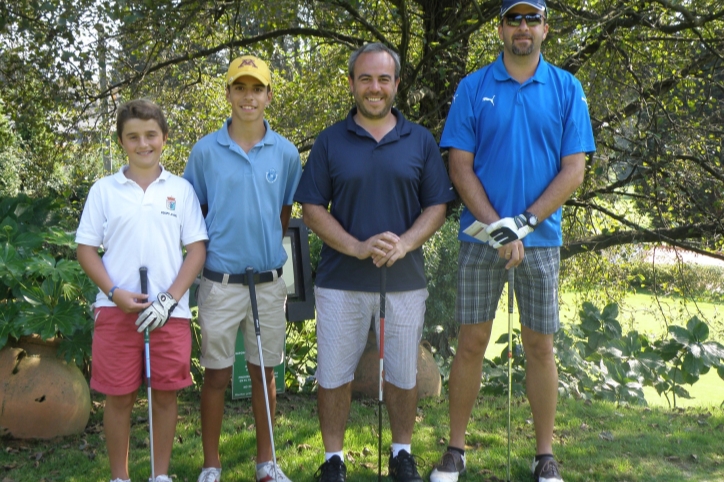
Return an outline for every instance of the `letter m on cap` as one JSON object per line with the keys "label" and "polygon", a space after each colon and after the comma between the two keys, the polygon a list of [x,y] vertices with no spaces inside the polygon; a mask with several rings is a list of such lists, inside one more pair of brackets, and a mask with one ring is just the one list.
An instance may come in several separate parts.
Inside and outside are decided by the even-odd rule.
{"label": "letter m on cap", "polygon": [[239,66],[239,68],[243,67],[248,65],[253,67],[254,68],[258,68],[252,59],[244,59]]}

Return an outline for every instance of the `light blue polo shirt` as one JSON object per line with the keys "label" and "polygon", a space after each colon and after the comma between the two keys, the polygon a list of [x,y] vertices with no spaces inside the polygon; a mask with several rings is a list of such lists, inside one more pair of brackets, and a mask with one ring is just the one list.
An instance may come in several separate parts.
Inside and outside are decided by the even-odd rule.
{"label": "light blue polo shirt", "polygon": [[231,119],[227,119],[221,129],[204,137],[195,144],[191,152],[183,177],[193,185],[201,205],[209,205],[205,220],[209,237],[205,267],[216,272],[234,274],[244,273],[247,266],[251,266],[257,271],[267,271],[282,267],[288,257],[282,245],[282,229],[280,215],[282,207],[293,203],[293,197],[302,173],[300,157],[297,149],[292,143],[272,130],[265,119],[266,133],[262,140],[247,153],[230,138],[228,129]]}
{"label": "light blue polo shirt", "polygon": [[[573,75],[544,61],[542,54],[535,75],[521,85],[507,73],[501,54],[495,62],[465,77],[458,86],[446,122],[440,144],[444,148],[454,148],[474,153],[474,171],[481,182],[492,205],[501,217],[515,216],[526,210],[541,195],[561,169],[561,158],[576,153],[590,153],[596,151],[586,98],[580,83]],[[553,247],[562,245],[561,209],[558,209],[522,241],[526,247]],[[466,207],[461,214],[459,240],[473,242],[481,242],[461,232],[476,220]]]}

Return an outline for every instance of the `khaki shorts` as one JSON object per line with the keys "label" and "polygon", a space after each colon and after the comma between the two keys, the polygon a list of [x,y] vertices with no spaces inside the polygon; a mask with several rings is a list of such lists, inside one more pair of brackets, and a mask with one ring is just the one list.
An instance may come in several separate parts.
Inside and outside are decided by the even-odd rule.
{"label": "khaki shorts", "polygon": [[[241,284],[225,284],[202,277],[197,296],[199,313],[198,318],[202,334],[200,365],[212,369],[224,369],[232,366],[235,358],[236,335],[239,330],[243,331],[246,351],[245,360],[256,365],[260,365],[258,350],[248,286]],[[280,277],[274,282],[255,284],[264,363],[265,367],[274,367],[282,362],[284,353],[286,322],[285,309],[287,290],[284,280]]]}
{"label": "khaki shorts", "polygon": [[[326,389],[333,389],[352,381],[358,363],[363,353],[370,328],[371,317],[375,316],[375,328],[379,348],[379,293],[339,290],[315,287],[317,318],[318,364],[316,377],[320,386]],[[413,389],[416,384],[418,347],[421,339],[425,312],[425,301],[428,296],[427,289],[386,293],[385,333],[384,338],[384,379],[400,389]]]}

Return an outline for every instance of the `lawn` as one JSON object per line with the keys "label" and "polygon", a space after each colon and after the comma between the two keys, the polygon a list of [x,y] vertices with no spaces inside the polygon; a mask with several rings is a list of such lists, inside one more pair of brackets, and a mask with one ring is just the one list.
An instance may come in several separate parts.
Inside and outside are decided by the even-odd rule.
{"label": "lawn", "polygon": [[[673,411],[663,408],[617,407],[609,403],[562,400],[559,405],[554,444],[566,482],[639,482],[724,481],[724,412],[719,409],[690,408]],[[65,481],[70,482],[109,481],[108,462],[101,430],[102,399],[96,398],[91,422],[84,434],[51,441],[23,441],[3,439],[0,454],[0,482]],[[312,481],[323,454],[317,419],[315,398],[310,395],[281,395],[278,406],[278,426],[275,433],[278,457],[286,473],[296,482]],[[474,410],[467,438],[468,475],[462,480],[485,482],[505,480],[507,453],[507,398],[481,397]],[[228,401],[222,436],[223,480],[227,482],[251,480],[253,472],[254,430],[249,401]],[[350,481],[377,481],[377,403],[374,399],[354,402],[345,447]],[[177,482],[195,482],[202,462],[197,393],[190,390],[183,394],[171,472]],[[443,399],[424,399],[419,405],[413,450],[419,458],[421,471],[426,477],[444,447],[448,433],[447,402]],[[513,426],[512,481],[529,481],[529,464],[533,455],[533,429],[526,399],[515,399],[513,405]],[[146,403],[141,399],[134,410],[131,449],[131,476],[134,481],[146,481],[150,470]],[[389,423],[384,419],[383,446],[390,444]],[[388,471],[383,457],[383,474]]]}
{"label": "lawn", "polygon": [[[567,482],[656,482],[692,481],[711,482],[724,480],[724,410],[719,406],[724,397],[724,382],[713,372],[689,388],[695,400],[679,400],[680,409],[670,410],[665,400],[653,392],[646,393],[650,407],[620,407],[604,402],[585,402],[567,399],[559,401],[554,446]],[[49,441],[24,441],[1,438],[0,465],[0,482],[48,481],[109,481],[108,462],[102,430],[103,397],[95,393],[91,420],[83,434]],[[323,456],[314,395],[280,395],[276,436],[278,457],[287,474],[296,482],[312,481]],[[468,475],[462,481],[496,482],[505,480],[507,453],[507,398],[481,396],[473,412],[467,438]],[[227,402],[222,438],[222,456],[224,463],[224,482],[243,481],[252,479],[254,463],[254,424],[248,399]],[[353,405],[345,447],[350,481],[377,481],[377,400],[358,400]],[[181,394],[178,429],[171,469],[175,481],[195,482],[202,463],[198,393],[190,388]],[[448,430],[448,405],[445,395],[439,399],[426,399],[419,403],[413,451],[419,458],[421,472],[426,478],[447,442]],[[693,313],[694,308],[671,299],[655,302],[650,296],[631,295],[619,317],[625,332],[633,328],[653,335],[666,332],[658,310],[666,310],[682,325]],[[512,481],[529,480],[529,466],[533,453],[534,434],[529,405],[523,397],[513,402],[513,427]],[[131,474],[133,480],[145,481],[150,473],[146,392],[142,389],[132,417]],[[707,320],[713,320],[713,333],[721,334],[721,305],[701,303],[696,307]],[[561,310],[563,323],[577,323],[579,304],[571,294],[564,294]],[[507,330],[507,307],[503,304],[494,325],[493,341]],[[386,447],[390,444],[389,422],[384,420],[383,443]],[[388,471],[383,457],[383,474]],[[499,346],[488,353],[501,351]]]}

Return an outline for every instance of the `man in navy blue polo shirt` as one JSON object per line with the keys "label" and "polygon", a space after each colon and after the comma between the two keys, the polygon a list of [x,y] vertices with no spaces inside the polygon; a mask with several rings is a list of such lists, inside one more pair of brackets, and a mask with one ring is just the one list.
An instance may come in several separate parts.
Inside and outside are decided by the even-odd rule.
{"label": "man in navy blue polo shirt", "polygon": [[376,317],[376,328],[379,334],[380,266],[387,265],[387,295],[384,360],[385,374],[385,402],[389,415],[393,442],[389,462],[389,474],[396,481],[422,481],[411,453],[411,442],[417,403],[416,370],[418,345],[421,337],[427,294],[421,246],[444,222],[447,203],[455,198],[434,137],[426,129],[408,121],[392,107],[399,82],[400,62],[397,54],[382,44],[372,43],[352,53],[348,66],[349,83],[356,105],[345,119],[322,132],[314,144],[294,199],[303,205],[304,221],[324,242],[317,271],[315,291],[317,312],[318,362],[318,410],[325,451],[325,460],[318,472],[321,482],[340,482],[347,479],[342,446],[351,402],[351,385],[355,369],[365,347],[371,316]]}
{"label": "man in navy blue polo shirt", "polygon": [[[451,178],[465,205],[461,218],[459,267],[456,318],[461,325],[457,351],[450,373],[450,442],[447,450],[431,475],[431,482],[454,482],[465,469],[465,430],[480,387],[483,358],[490,337],[493,319],[506,278],[506,270],[516,266],[515,293],[520,314],[522,339],[526,355],[526,388],[533,415],[536,437],[536,455],[532,469],[535,482],[562,481],[557,464],[552,454],[552,441],[557,399],[558,379],[553,350],[553,336],[559,327],[558,300],[559,251],[562,244],[561,207],[583,180],[586,153],[594,152],[595,147],[586,98],[579,82],[572,75],[545,62],[539,50],[549,30],[545,0],[514,1],[504,0],[497,32],[503,43],[503,52],[495,62],[467,76],[459,85],[452,103],[440,145],[449,148]],[[476,220],[488,227],[476,238],[463,233]]]}

